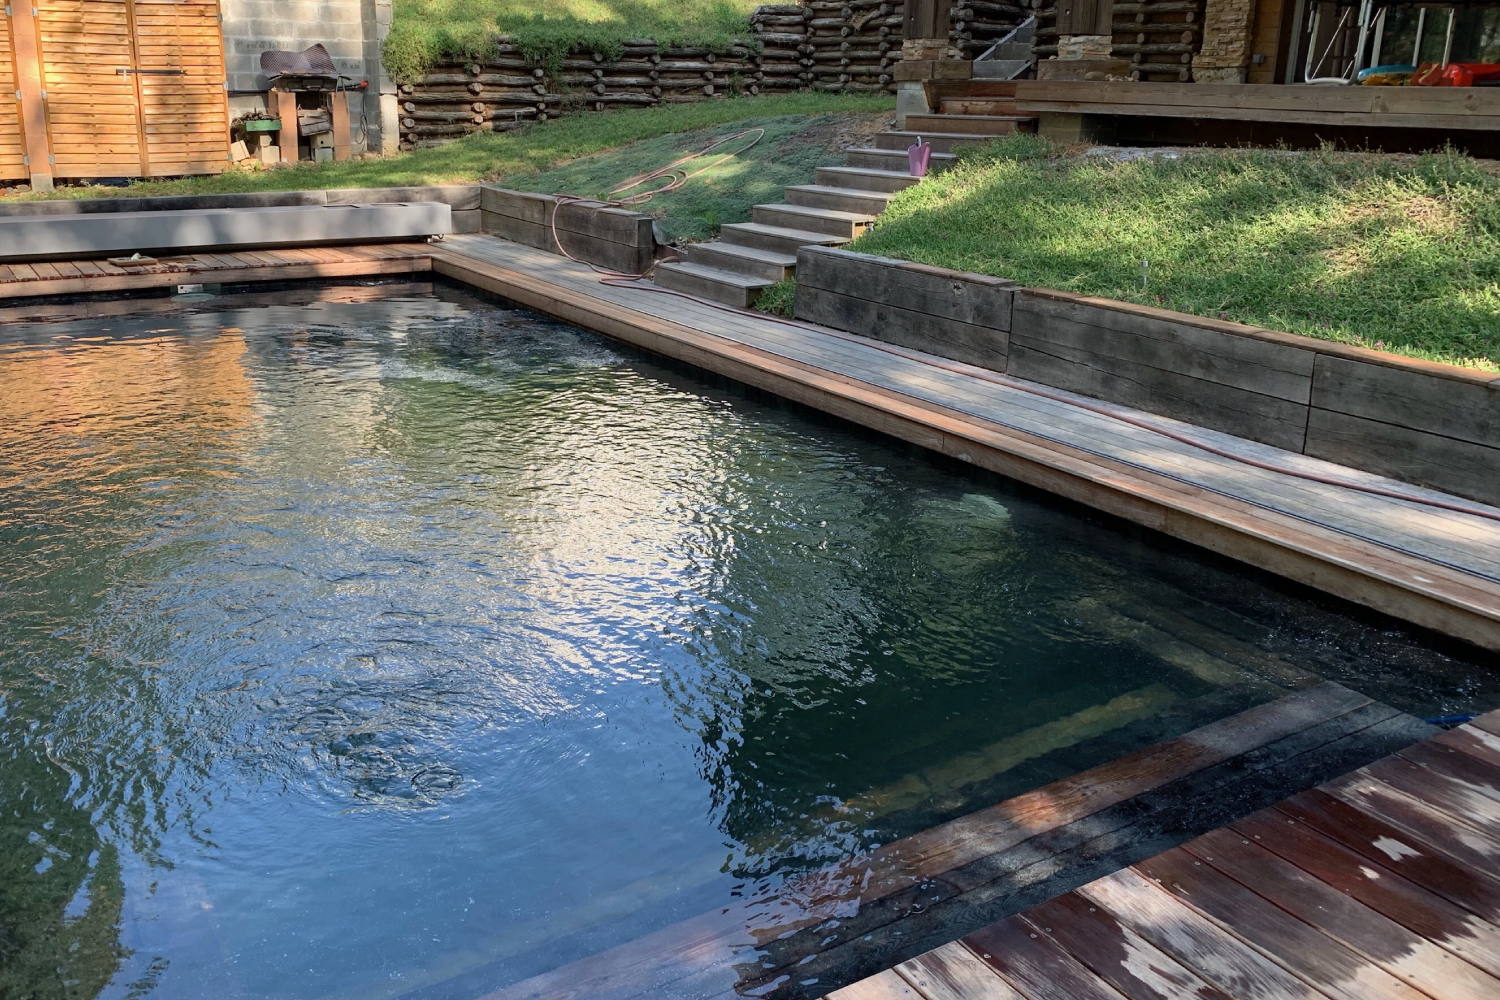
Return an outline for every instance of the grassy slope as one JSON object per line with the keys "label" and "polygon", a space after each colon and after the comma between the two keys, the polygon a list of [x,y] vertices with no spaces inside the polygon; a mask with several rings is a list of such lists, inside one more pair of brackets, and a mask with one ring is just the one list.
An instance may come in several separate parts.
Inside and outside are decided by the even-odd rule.
{"label": "grassy slope", "polygon": [[13,195],[7,201],[44,198],[107,197],[436,184],[508,179],[553,168],[574,159],[642,140],[721,124],[782,116],[804,116],[832,112],[877,111],[894,106],[890,97],[858,97],[809,92],[755,97],[739,97],[645,109],[579,114],[505,133],[478,134],[447,145],[384,158],[369,158],[329,164],[302,164],[263,171],[232,170],[220,176],[137,182],[126,188],[92,186],[60,188],[51,195]]}
{"label": "grassy slope", "polygon": [[[1388,157],[1368,154],[1220,151],[1120,162],[1085,156],[1056,156],[1044,140],[1018,135],[976,152],[952,170],[902,194],[879,223],[852,249],[1015,279],[1024,284],[1095,294],[1457,364],[1500,371],[1500,179],[1463,156]],[[1142,289],[1142,260],[1150,261],[1148,288]]]}
{"label": "grassy slope", "polygon": [[[848,113],[754,118],[693,132],[663,135],[573,162],[555,170],[515,180],[519,189],[606,197],[613,187],[640,174],[664,166],[719,139],[756,127],[765,133],[755,145],[745,148],[752,136],[727,142],[719,150],[683,165],[687,171],[709,168],[674,192],[657,196],[639,210],[655,214],[669,239],[702,240],[712,238],[722,223],[748,221],[753,204],[781,201],[784,185],[812,182],[817,166],[842,164],[844,157],[836,141],[841,128],[861,121],[877,126],[889,117],[883,113],[852,118]],[[890,101],[867,101],[868,107],[886,109]],[[725,153],[742,149],[741,153],[719,163]],[[646,187],[661,186],[656,180]]]}
{"label": "grassy slope", "polygon": [[538,65],[553,62],[569,47],[580,45],[611,52],[623,39],[651,37],[663,43],[694,43],[722,49],[732,38],[749,39],[749,15],[762,0],[394,0],[393,27],[384,48],[387,70],[397,79],[409,78],[442,58],[483,57],[496,33],[508,34]]}

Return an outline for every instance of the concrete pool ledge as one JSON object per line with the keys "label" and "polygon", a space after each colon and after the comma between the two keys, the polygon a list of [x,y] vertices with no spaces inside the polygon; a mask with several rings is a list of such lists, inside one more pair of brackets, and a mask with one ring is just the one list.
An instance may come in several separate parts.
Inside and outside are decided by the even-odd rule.
{"label": "concrete pool ledge", "polygon": [[[844,333],[792,326],[641,288],[603,284],[592,270],[551,254],[484,235],[465,235],[432,248],[433,271],[549,314],[1052,492],[1384,613],[1491,650],[1500,650],[1500,522],[1259,470],[1090,411],[1101,401],[1079,395],[1075,406],[986,380],[994,374],[907,349],[898,353]],[[1482,505],[1120,405],[1104,404],[1120,414],[1313,472],[1476,506]]]}

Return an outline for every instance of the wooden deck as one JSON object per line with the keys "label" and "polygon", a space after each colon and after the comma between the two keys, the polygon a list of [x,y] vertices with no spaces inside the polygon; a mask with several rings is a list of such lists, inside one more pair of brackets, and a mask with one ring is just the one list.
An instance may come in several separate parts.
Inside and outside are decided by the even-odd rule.
{"label": "wooden deck", "polygon": [[990,926],[830,995],[829,1000],[1245,1000],[1493,1000],[1500,995],[1500,712],[1495,712]]}
{"label": "wooden deck", "polygon": [[[1334,683],[1324,683],[896,842],[835,868],[796,878],[774,895],[702,915],[501,990],[485,1000],[626,1000],[669,997],[678,1000],[722,1000],[745,995],[782,1000],[808,1000],[935,948],[1311,786],[1422,740],[1435,729]],[[874,991],[894,981],[879,977],[863,989]]]}
{"label": "wooden deck", "polygon": [[1022,113],[1095,114],[1386,128],[1454,129],[1466,131],[1500,131],[1500,93],[1493,88],[1351,87],[1296,85],[1110,82],[1022,80],[1016,83],[1016,104]]}
{"label": "wooden deck", "polygon": [[143,290],[195,283],[239,283],[403,274],[431,271],[431,259],[427,243],[397,243],[372,245],[244,251],[162,257],[145,266],[124,268],[99,260],[0,264],[0,300]]}
{"label": "wooden deck", "polygon": [[[1260,470],[1065,402],[1041,397],[981,369],[937,365],[924,355],[809,326],[789,326],[758,315],[727,311],[641,286],[605,286],[591,270],[548,253],[482,235],[453,236],[433,250],[433,270],[547,313],[722,374],[1076,500],[1332,593],[1491,649],[1500,649],[1500,522]],[[1103,407],[1159,426],[1187,430],[1213,444],[1313,472],[1420,494],[1419,488],[1108,403]]]}

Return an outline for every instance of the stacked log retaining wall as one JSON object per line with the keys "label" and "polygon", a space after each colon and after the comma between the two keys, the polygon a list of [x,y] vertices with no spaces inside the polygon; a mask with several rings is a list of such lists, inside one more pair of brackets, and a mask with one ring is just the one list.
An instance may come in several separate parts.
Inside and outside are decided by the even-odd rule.
{"label": "stacked log retaining wall", "polygon": [[[399,84],[401,149],[434,145],[479,132],[502,132],[568,113],[719,99],[732,94],[758,94],[810,89],[860,93],[894,92],[893,68],[901,58],[905,4],[899,0],[806,0],[759,7],[750,17],[750,38],[730,44],[724,51],[659,45],[654,39],[627,39],[617,55],[585,49],[574,50],[553,68],[532,63],[509,38],[499,37],[484,60],[438,65],[423,76]],[[957,0],[951,12],[950,43],[953,55],[972,59],[1031,13],[1030,0]]]}

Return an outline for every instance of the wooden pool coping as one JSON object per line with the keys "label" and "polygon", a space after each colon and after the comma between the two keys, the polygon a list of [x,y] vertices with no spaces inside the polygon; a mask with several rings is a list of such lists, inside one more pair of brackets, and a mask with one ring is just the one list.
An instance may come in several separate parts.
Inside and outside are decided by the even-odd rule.
{"label": "wooden pool coping", "polygon": [[828,995],[828,1000],[1156,1000],[1169,997],[1247,1000],[1276,997],[1316,1000],[1483,1000],[1500,996],[1500,712],[1493,712],[1036,906]]}
{"label": "wooden pool coping", "polygon": [[[1284,503],[1296,481],[1263,474],[1252,484],[1231,467],[1138,441],[1129,453],[1112,451],[1110,437],[1126,438],[1125,428],[1084,422],[1063,403],[1025,422],[1008,418],[1034,402],[993,387],[976,367],[971,379],[909,350],[898,356],[859,346],[860,338],[803,324],[799,330],[764,316],[728,311],[637,287],[606,286],[587,266],[487,235],[450,236],[445,242],[233,252],[167,258],[137,270],[84,261],[0,266],[0,299],[129,291],[196,283],[237,283],[436,273],[545,313],[1013,478],[1415,624],[1493,650],[1500,650],[1500,523],[1340,489],[1302,490]],[[1445,497],[1341,466],[1315,464],[1352,479]],[[1110,403],[1123,414],[1181,429],[1189,426]],[[982,390],[988,394],[981,409],[959,403]],[[1267,448],[1218,434],[1216,439],[1269,452]]]}

